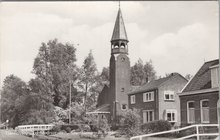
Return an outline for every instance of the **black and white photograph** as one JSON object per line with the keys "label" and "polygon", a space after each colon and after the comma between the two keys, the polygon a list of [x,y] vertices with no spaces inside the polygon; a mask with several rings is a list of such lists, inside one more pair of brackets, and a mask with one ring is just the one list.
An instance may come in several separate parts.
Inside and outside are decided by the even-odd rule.
{"label": "black and white photograph", "polygon": [[219,1],[214,1],[0,1],[0,140],[173,140],[220,140],[220,98],[219,86],[220,82],[219,67]]}

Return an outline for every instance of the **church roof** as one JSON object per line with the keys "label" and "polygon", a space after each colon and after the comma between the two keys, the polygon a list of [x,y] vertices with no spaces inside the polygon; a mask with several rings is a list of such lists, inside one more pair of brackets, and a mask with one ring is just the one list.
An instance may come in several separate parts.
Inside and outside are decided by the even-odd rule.
{"label": "church roof", "polygon": [[127,35],[123,19],[121,10],[120,9],[119,7],[118,13],[115,24],[113,32],[111,41],[120,40],[126,40],[128,41]]}

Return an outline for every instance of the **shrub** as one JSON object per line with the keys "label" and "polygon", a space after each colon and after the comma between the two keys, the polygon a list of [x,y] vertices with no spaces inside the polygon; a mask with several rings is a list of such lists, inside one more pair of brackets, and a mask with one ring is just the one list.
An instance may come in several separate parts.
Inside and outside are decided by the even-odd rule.
{"label": "shrub", "polygon": [[100,130],[103,132],[111,131],[110,130],[110,126],[106,117],[104,115],[103,118],[101,118],[98,124],[97,125],[97,126],[99,129]]}
{"label": "shrub", "polygon": [[79,126],[78,125],[70,124],[64,124],[60,125],[61,128],[59,129],[64,130],[67,132],[69,131],[66,129],[70,129],[71,132],[71,130],[75,130],[79,129]]}
{"label": "shrub", "polygon": [[71,132],[71,128],[69,127],[67,127],[66,130],[67,133],[70,133]]}
{"label": "shrub", "polygon": [[56,133],[61,131],[61,126],[59,125],[55,125],[51,130],[52,132],[56,132]]}
{"label": "shrub", "polygon": [[142,132],[146,134],[148,133],[152,133],[164,131],[170,130],[172,126],[168,121],[162,120],[157,120],[159,121],[154,121],[147,123],[146,123],[141,126]]}
{"label": "shrub", "polygon": [[91,130],[90,126],[86,124],[80,126],[80,130],[84,132],[90,132]]}
{"label": "shrub", "polygon": [[99,116],[92,114],[88,115],[87,114],[86,119],[88,124],[90,125],[91,131],[96,132],[100,131],[105,132],[106,132],[110,130],[110,127],[107,119],[103,114],[102,118],[101,116],[97,117]]}
{"label": "shrub", "polygon": [[141,134],[140,125],[141,127],[141,118],[139,114],[139,111],[137,110],[125,110],[127,111],[123,112],[121,116],[119,122],[120,120],[120,126],[119,131],[121,135],[125,135],[125,136],[129,137]]}

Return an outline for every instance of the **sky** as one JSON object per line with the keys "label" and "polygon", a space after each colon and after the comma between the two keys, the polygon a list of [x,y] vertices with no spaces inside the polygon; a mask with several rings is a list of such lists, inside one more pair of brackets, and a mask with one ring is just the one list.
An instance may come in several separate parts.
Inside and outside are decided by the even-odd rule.
{"label": "sky", "polygon": [[[19,77],[27,83],[33,77],[32,70],[34,59],[37,56],[38,50],[42,42],[47,42],[56,38],[60,42],[64,43],[68,42],[75,45],[77,49],[76,55],[77,59],[77,63],[80,67],[83,61],[91,49],[98,69],[101,73],[102,67],[109,67],[110,51],[110,42],[118,9],[118,2],[114,1],[99,1],[85,2],[69,1],[67,2],[0,2],[0,88],[6,76],[13,74]],[[183,75],[189,74],[194,75],[205,62],[219,58],[219,30],[218,1],[135,1],[121,1],[121,9],[128,37],[129,56],[132,66],[140,57],[144,62],[151,60],[158,76],[163,76],[167,73],[177,72]]]}

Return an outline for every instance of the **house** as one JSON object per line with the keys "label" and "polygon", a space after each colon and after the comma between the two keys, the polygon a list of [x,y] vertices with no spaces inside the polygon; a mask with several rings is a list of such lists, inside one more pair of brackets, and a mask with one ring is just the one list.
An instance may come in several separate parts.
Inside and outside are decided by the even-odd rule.
{"label": "house", "polygon": [[140,110],[143,121],[143,123],[145,123],[156,120],[167,120],[173,124],[174,125],[179,125],[180,123],[180,107],[179,98],[177,94],[177,93],[181,91],[184,86],[186,85],[187,81],[183,76],[177,73],[173,73],[166,77],[151,81],[131,92],[128,95],[129,108],[131,109],[135,108]]}
{"label": "house", "polygon": [[187,84],[184,88],[181,93],[179,93],[181,112],[181,125],[184,126],[191,124],[212,123],[218,123],[217,108],[217,104],[219,97],[219,59],[211,61],[207,62],[206,61],[203,65],[195,75]]}

